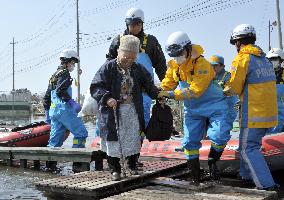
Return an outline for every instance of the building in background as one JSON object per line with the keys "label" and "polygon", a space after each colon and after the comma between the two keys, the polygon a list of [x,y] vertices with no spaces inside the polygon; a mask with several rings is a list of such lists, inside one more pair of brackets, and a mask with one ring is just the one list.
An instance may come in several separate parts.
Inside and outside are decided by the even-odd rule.
{"label": "building in background", "polygon": [[31,92],[27,89],[26,88],[24,89],[18,89],[14,91],[6,92],[1,92],[0,95],[0,118],[4,119],[7,118],[27,118],[31,116],[32,108],[32,96]]}

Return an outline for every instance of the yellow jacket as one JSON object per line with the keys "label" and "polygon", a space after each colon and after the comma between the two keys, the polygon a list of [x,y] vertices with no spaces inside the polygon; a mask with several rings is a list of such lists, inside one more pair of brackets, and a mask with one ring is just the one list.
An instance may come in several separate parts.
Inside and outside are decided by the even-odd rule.
{"label": "yellow jacket", "polygon": [[[165,77],[162,81],[161,86],[164,90],[171,91],[169,90],[174,90],[174,95],[176,100],[188,99],[193,98],[197,98],[201,96],[205,92],[215,75],[215,73],[209,62],[202,56],[203,51],[204,52],[203,48],[199,45],[192,45],[192,56],[186,60],[183,64],[179,66],[173,59],[168,62],[168,68]],[[179,81],[185,81],[190,84],[189,88],[181,89],[175,89],[177,86]]]}
{"label": "yellow jacket", "polygon": [[226,83],[224,91],[228,93],[235,94],[239,95],[241,100],[241,109],[240,113],[241,123],[241,127],[256,128],[268,128],[273,127],[277,125],[277,104],[275,75],[273,67],[271,63],[266,59],[264,54],[260,48],[256,46],[250,44],[245,46],[241,48],[238,54],[234,59],[232,63],[231,72],[231,79]]}

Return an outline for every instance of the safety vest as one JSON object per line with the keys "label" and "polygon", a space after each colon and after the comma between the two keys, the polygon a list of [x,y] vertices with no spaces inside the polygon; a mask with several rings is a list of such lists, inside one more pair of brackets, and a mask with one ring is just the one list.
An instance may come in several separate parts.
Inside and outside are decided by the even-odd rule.
{"label": "safety vest", "polygon": [[[144,33],[142,45],[140,47],[140,52],[141,52],[145,53],[148,41],[148,34]],[[120,33],[120,39],[123,35],[124,36],[123,32],[121,35]]]}

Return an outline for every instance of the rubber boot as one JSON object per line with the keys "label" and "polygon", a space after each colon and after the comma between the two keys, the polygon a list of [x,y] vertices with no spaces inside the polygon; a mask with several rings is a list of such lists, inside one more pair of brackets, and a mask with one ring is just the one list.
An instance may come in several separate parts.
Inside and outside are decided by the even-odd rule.
{"label": "rubber boot", "polygon": [[213,148],[211,147],[208,158],[209,174],[211,179],[214,180],[220,180],[220,172],[218,168],[216,163],[220,160],[221,154],[222,156],[223,151],[219,152],[218,152]]}
{"label": "rubber boot", "polygon": [[129,171],[131,175],[138,175],[137,160],[138,156],[137,155],[139,154],[134,154],[136,155],[133,155],[126,157],[126,160]]}
{"label": "rubber boot", "polygon": [[200,181],[200,167],[199,158],[194,158],[196,159],[187,160],[187,166],[189,170],[190,174],[190,176],[189,180],[191,183],[191,184],[195,185],[199,185]]}
{"label": "rubber boot", "polygon": [[113,172],[111,178],[112,181],[120,181],[121,179],[121,174],[117,172]]}
{"label": "rubber boot", "polygon": [[73,138],[73,144],[72,148],[85,148],[86,138]]}

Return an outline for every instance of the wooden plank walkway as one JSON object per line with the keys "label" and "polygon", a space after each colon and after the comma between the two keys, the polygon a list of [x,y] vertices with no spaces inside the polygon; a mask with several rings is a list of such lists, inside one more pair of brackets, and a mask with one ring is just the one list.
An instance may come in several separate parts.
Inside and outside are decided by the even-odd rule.
{"label": "wooden plank walkway", "polygon": [[33,160],[37,168],[39,167],[38,164],[41,161],[47,161],[47,163],[53,163],[53,166],[57,162],[66,162],[81,163],[81,167],[87,170],[89,169],[90,162],[95,161],[95,170],[102,170],[103,164],[104,153],[94,148],[64,148],[60,147],[56,148],[44,147],[0,147],[0,159],[7,161],[8,165],[12,165],[12,160],[20,160],[20,167],[25,168],[27,167],[27,160]]}
{"label": "wooden plank walkway", "polygon": [[127,172],[127,177],[119,181],[111,181],[111,175],[109,171],[92,171],[84,172],[76,174],[66,177],[61,177],[53,179],[45,180],[36,183],[36,187],[41,190],[51,193],[65,194],[74,196],[75,195],[82,195],[94,198],[101,198],[116,194],[147,185],[147,183],[149,180],[157,177],[166,175],[174,171],[186,167],[186,161],[149,161],[144,163],[143,172],[140,172],[139,175],[132,176]]}

